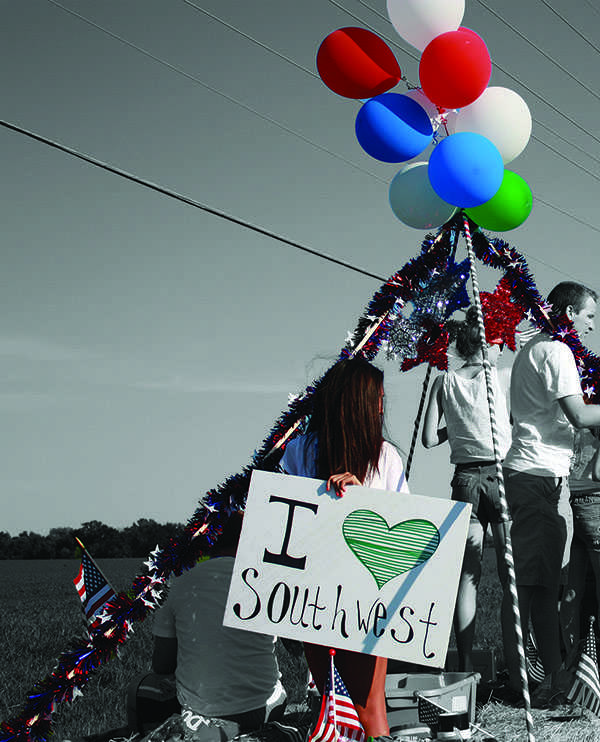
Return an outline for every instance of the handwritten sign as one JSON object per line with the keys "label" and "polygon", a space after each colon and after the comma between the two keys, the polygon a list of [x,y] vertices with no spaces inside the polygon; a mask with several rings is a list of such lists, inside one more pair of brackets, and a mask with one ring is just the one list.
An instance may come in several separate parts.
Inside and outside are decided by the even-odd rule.
{"label": "handwritten sign", "polygon": [[437,667],[444,666],[471,508],[469,504],[440,499],[358,487],[349,487],[343,499],[327,492],[323,481],[254,470],[224,620],[228,626]]}

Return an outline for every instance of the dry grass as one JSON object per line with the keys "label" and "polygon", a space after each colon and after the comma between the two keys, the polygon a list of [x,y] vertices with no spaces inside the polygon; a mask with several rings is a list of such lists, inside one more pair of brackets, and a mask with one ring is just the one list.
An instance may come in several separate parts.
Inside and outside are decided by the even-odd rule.
{"label": "dry grass", "polygon": [[[561,707],[554,710],[532,710],[535,739],[541,742],[597,742],[600,738],[600,719],[579,707]],[[478,711],[477,724],[491,733],[498,742],[524,742],[527,738],[524,710],[512,708],[495,703],[489,703]],[[484,735],[479,735],[479,739],[485,739]]]}
{"label": "dry grass", "polygon": [[[75,560],[30,562],[0,561],[0,584],[4,586],[0,624],[0,719],[8,719],[17,715],[34,683],[51,672],[54,662],[71,638],[82,629],[79,601],[71,582],[79,566]],[[150,667],[151,621],[137,626],[133,636],[122,649],[121,656],[92,675],[84,691],[84,696],[69,706],[62,706],[55,715],[55,739],[59,742],[122,726],[126,723],[125,696],[127,685],[136,676]],[[589,742],[600,740],[600,720],[579,707],[565,707],[552,711],[534,710],[535,737],[541,742]],[[486,556],[476,640],[476,646],[496,649],[499,667],[503,667],[498,616],[499,592],[494,576],[493,553]],[[524,711],[494,703],[489,703],[478,709],[476,722],[500,742],[522,742],[527,739]],[[295,712],[302,711],[305,664],[282,649],[279,655],[283,679]],[[126,588],[140,568],[140,560],[104,560],[100,564],[117,589]],[[478,732],[472,739],[480,742],[487,737]],[[244,742],[266,742],[245,736]]]}

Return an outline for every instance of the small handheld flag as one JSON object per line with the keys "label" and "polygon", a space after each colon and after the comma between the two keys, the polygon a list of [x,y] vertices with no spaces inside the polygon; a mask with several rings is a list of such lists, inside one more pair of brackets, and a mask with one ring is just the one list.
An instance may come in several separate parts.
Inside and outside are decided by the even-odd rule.
{"label": "small handheld flag", "polygon": [[92,621],[96,615],[109,600],[117,594],[113,589],[80,540],[76,538],[82,549],[81,563],[77,577],[73,581],[81,601],[83,610],[88,620]]}
{"label": "small handheld flag", "polygon": [[536,683],[542,683],[545,677],[545,672],[541,660],[534,635],[530,626],[527,643],[525,650],[527,673],[530,680]]}
{"label": "small handheld flag", "polygon": [[575,674],[575,678],[572,687],[567,695],[570,700],[583,706],[595,714],[600,716],[600,679],[597,658],[596,641],[594,627],[595,616],[590,616],[589,630],[584,644]]}
{"label": "small handheld flag", "polygon": [[357,711],[341,678],[334,664],[334,658],[335,650],[331,649],[330,653],[331,659],[331,670],[328,676],[325,688],[319,717],[315,728],[308,738],[308,742],[333,742],[337,740],[341,742],[366,742],[366,735],[358,717]]}

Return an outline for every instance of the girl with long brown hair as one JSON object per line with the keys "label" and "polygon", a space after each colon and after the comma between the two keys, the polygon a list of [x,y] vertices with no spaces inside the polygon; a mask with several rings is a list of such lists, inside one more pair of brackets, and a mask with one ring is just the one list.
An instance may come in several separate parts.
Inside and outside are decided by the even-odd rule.
{"label": "girl with long brown hair", "polygon": [[[323,377],[314,394],[311,416],[306,435],[293,440],[288,445],[281,462],[281,469],[289,474],[327,480],[327,489],[333,489],[340,498],[347,492],[347,486],[356,485],[408,493],[408,489],[401,457],[394,447],[383,438],[383,372],[362,358],[358,357],[337,362]],[[336,665],[355,706],[366,735],[376,738],[389,736],[385,699],[385,678],[387,670],[387,659],[345,650],[336,650]],[[319,691],[323,693],[330,662],[329,649],[323,646],[305,643],[304,647],[308,665]]]}

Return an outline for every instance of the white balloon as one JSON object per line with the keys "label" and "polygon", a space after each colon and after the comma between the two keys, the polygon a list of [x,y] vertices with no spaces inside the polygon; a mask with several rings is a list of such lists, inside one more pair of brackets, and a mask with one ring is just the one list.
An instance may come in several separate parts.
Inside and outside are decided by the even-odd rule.
{"label": "white balloon", "polygon": [[505,164],[511,162],[523,151],[529,140],[531,134],[532,124],[531,114],[527,105],[521,96],[508,88],[500,87],[487,87],[479,98],[459,111],[453,124],[455,132],[472,132],[480,134],[492,141],[499,151]]}
{"label": "white balloon", "polygon": [[392,210],[398,219],[408,226],[419,229],[428,229],[438,227],[448,221],[456,211],[456,207],[442,200],[433,189],[429,180],[427,162],[417,162],[405,166],[396,175],[391,182],[389,190],[389,199]]}
{"label": "white balloon", "polygon": [[456,31],[461,24],[465,8],[465,0],[387,0],[387,11],[391,22],[400,36],[421,51],[426,47],[433,38],[448,31]]}
{"label": "white balloon", "polygon": [[448,135],[456,133],[456,122],[459,110],[454,109],[450,109],[445,112],[443,116],[444,120],[445,129]]}

